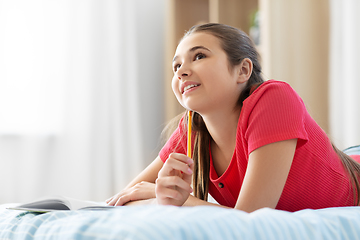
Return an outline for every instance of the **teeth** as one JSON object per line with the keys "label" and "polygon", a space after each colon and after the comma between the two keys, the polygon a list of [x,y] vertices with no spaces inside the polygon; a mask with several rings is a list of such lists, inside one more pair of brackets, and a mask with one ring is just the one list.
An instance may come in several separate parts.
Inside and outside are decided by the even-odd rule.
{"label": "teeth", "polygon": [[184,92],[193,87],[199,86],[197,85],[192,84],[190,85],[189,85],[184,88]]}

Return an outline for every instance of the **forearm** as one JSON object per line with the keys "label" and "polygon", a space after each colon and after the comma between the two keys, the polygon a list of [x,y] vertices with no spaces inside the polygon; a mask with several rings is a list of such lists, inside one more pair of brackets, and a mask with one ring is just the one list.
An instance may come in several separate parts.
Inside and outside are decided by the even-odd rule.
{"label": "forearm", "polygon": [[195,197],[191,195],[189,197],[183,205],[184,206],[198,206],[202,205],[207,206],[214,206],[226,208],[230,208],[219,204],[208,202]]}
{"label": "forearm", "polygon": [[[213,206],[225,208],[230,208],[228,207],[214,203],[209,202],[202,200],[199,199],[191,195],[190,195],[186,202],[185,202],[183,206],[193,207],[196,206]],[[124,206],[130,206],[149,205],[154,205],[158,204],[155,197],[150,199],[140,200],[127,202]]]}
{"label": "forearm", "polygon": [[123,205],[126,206],[131,206],[146,205],[152,205],[157,204],[156,199],[157,198],[149,198],[151,199],[139,200],[127,202],[127,203]]}
{"label": "forearm", "polygon": [[147,167],[137,176],[124,188],[127,189],[128,189],[139,183],[144,181],[145,182],[155,183],[158,173],[161,168],[163,164],[163,163],[160,158],[161,157],[158,157]]}

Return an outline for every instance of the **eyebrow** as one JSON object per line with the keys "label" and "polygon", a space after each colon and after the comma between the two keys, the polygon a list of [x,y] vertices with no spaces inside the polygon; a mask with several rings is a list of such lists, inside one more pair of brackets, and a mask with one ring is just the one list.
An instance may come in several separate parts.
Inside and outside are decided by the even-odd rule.
{"label": "eyebrow", "polygon": [[[201,46],[195,46],[189,49],[188,52],[192,52],[197,50],[198,49],[203,49],[209,51],[211,51],[209,49],[205,47],[200,45]],[[179,57],[177,56],[176,55],[173,59],[173,62]]]}

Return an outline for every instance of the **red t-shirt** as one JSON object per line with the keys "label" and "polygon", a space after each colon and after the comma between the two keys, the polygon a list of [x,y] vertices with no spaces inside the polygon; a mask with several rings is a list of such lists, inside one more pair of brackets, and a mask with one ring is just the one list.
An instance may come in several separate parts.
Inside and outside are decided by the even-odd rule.
{"label": "red t-shirt", "polygon": [[[236,203],[246,171],[249,154],[256,149],[270,143],[296,138],[298,140],[294,158],[288,177],[276,209],[295,211],[307,208],[316,209],[328,207],[348,206],[353,205],[353,193],[351,184],[339,158],[333,149],[330,141],[326,134],[309,115],[301,98],[287,83],[272,80],[268,80],[261,85],[244,101],[237,127],[236,147],[231,161],[226,171],[219,177],[216,172],[210,158],[210,175],[209,192],[218,203],[230,207],[234,207]],[[165,162],[171,152],[186,153],[186,131],[181,120],[179,126],[172,135],[159,154],[160,158]]]}

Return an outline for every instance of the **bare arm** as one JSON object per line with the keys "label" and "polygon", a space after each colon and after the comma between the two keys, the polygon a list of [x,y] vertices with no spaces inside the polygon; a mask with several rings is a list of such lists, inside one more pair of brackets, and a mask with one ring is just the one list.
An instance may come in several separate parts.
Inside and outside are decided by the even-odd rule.
{"label": "bare arm", "polygon": [[[290,170],[296,147],[297,139],[292,139],[273,143],[266,145],[255,150],[250,154],[248,166],[235,208],[242,211],[250,212],[265,207],[275,208],[279,200],[288,176]],[[159,158],[156,159],[125,188],[124,192],[131,190],[132,192],[124,197],[120,196],[120,202],[122,202],[121,197],[130,203],[138,204],[140,201],[128,200],[127,196],[134,195],[134,190],[136,194],[136,187],[145,184],[151,183],[152,187],[149,188],[151,193],[145,198],[139,198],[134,200],[139,200],[144,199],[144,203],[157,203],[154,198],[163,199],[163,204],[170,204],[188,206],[206,205],[217,206],[226,208],[226,206],[211,203],[198,199],[191,195],[189,176],[192,175],[185,174],[189,165],[192,170],[192,165],[189,158],[185,155],[181,154],[173,154],[172,161],[167,162],[167,167],[163,169],[159,179],[164,178],[163,183],[158,183],[157,197],[155,194],[155,184],[153,184],[157,178],[158,173],[164,164]],[[144,190],[138,192],[144,193]]]}
{"label": "bare arm", "polygon": [[148,199],[155,198],[155,181],[158,175],[159,170],[162,168],[163,164],[159,156],[155,160],[127,185],[123,190],[112,197],[106,200],[106,202],[109,205],[118,206],[126,204],[131,202],[143,200],[143,203],[149,202]]}
{"label": "bare arm", "polygon": [[188,199],[186,201],[183,206],[191,206],[189,207],[201,205],[214,206],[226,208],[230,208],[229,207],[218,204],[205,201],[195,197],[191,195],[190,195]]}
{"label": "bare arm", "polygon": [[[247,170],[235,208],[242,211],[251,212],[260,208],[266,207],[275,208],[279,200],[288,176],[294,155],[297,142],[297,138],[291,140],[281,141],[266,145],[255,150],[250,155]],[[165,172],[164,177],[168,178],[163,181],[164,183],[158,185],[157,197],[164,198],[164,204],[171,204],[187,206],[208,205],[226,207],[201,200],[189,194],[190,183],[184,179],[184,173],[179,176],[173,172],[176,171],[186,172],[190,160],[184,155],[183,156],[176,154],[173,158],[174,161],[167,163],[168,170]],[[183,183],[187,182],[188,186]]]}
{"label": "bare arm", "polygon": [[163,164],[163,163],[159,156],[157,156],[154,161],[147,166],[142,172],[125,187],[125,189],[132,187],[138,183],[142,182],[143,181],[153,183],[155,183],[155,181],[158,175],[159,170],[162,168]]}
{"label": "bare arm", "polygon": [[275,208],[279,200],[287,179],[291,166],[293,160],[297,142],[297,138],[289,140],[272,143],[259,148],[250,153],[247,169],[235,208],[241,210],[249,212],[265,207]]}

